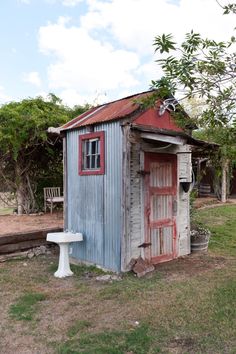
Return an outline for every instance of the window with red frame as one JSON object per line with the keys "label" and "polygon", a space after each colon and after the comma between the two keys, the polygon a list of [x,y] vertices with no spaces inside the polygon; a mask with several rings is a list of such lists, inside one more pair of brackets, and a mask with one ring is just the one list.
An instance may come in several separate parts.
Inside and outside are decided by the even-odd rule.
{"label": "window with red frame", "polygon": [[104,174],[105,169],[104,156],[104,131],[100,132],[97,132],[85,134],[79,136],[79,175],[83,175]]}

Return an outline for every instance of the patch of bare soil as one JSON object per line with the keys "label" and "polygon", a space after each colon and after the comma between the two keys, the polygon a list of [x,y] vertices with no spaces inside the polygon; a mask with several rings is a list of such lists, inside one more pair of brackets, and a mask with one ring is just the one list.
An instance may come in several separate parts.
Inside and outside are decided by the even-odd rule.
{"label": "patch of bare soil", "polygon": [[222,203],[215,197],[199,197],[194,200],[194,207],[198,209],[198,208],[202,208],[208,206],[206,207],[214,205],[219,205]]}
{"label": "patch of bare soil", "polygon": [[[225,203],[223,203],[215,197],[200,197],[195,199],[193,204],[196,209],[198,209],[211,208],[225,205]],[[229,204],[236,204],[236,199],[235,197],[233,198],[229,198],[226,203]]]}
{"label": "patch of bare soil", "polygon": [[41,215],[42,214],[22,215],[6,215],[0,216],[0,237],[7,234],[18,233],[30,231],[41,230],[52,228],[63,227],[63,212],[55,212],[51,214],[49,213]]}
{"label": "patch of bare soil", "polygon": [[220,269],[225,267],[227,260],[223,257],[218,257],[208,254],[203,254],[193,253],[187,256],[184,256],[172,261],[159,264],[156,266],[156,270],[162,274],[166,279],[168,281],[180,280],[185,279],[192,276],[195,276],[214,269]]}
{"label": "patch of bare soil", "polygon": [[175,354],[190,353],[194,353],[194,339],[190,337],[185,338],[181,338],[175,337],[170,344],[168,349],[170,354]]}

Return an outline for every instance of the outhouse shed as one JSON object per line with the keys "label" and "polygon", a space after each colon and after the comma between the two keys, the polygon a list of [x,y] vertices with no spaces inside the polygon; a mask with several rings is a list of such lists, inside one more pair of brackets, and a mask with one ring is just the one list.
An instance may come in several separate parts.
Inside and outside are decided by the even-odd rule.
{"label": "outhouse shed", "polygon": [[198,143],[176,124],[167,105],[165,110],[162,102],[158,101],[156,107],[141,109],[139,100],[153,93],[148,91],[95,107],[77,117],[63,126],[61,130],[64,134],[65,204],[65,229],[74,232],[81,232],[83,236],[83,242],[73,243],[70,249],[70,257],[74,260],[98,265],[103,268],[118,272],[130,270],[130,261],[140,256],[154,264],[170,260],[190,253],[189,200],[188,188],[191,182],[191,145]]}

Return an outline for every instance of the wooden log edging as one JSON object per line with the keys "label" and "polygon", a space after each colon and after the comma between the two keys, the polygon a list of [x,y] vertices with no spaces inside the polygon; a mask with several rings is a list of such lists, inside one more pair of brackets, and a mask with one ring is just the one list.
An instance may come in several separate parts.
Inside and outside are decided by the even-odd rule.
{"label": "wooden log edging", "polygon": [[26,250],[43,245],[47,243],[46,239],[47,233],[55,232],[59,232],[63,231],[63,228],[59,227],[55,228],[54,226],[54,228],[50,228],[41,230],[30,231],[24,232],[7,234],[3,236],[0,236],[0,255],[5,254],[17,252]]}

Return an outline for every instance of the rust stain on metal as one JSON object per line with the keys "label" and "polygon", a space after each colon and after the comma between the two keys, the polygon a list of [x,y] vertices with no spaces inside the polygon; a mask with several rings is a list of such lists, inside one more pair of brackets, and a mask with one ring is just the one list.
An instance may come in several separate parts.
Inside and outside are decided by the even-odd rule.
{"label": "rust stain on metal", "polygon": [[61,129],[62,130],[74,129],[80,127],[94,124],[99,123],[111,121],[123,118],[133,113],[139,109],[139,104],[134,101],[143,98],[153,93],[152,91],[147,91],[149,92],[145,92],[127,97],[119,100],[102,105],[91,109],[77,117],[72,120],[64,125]]}

